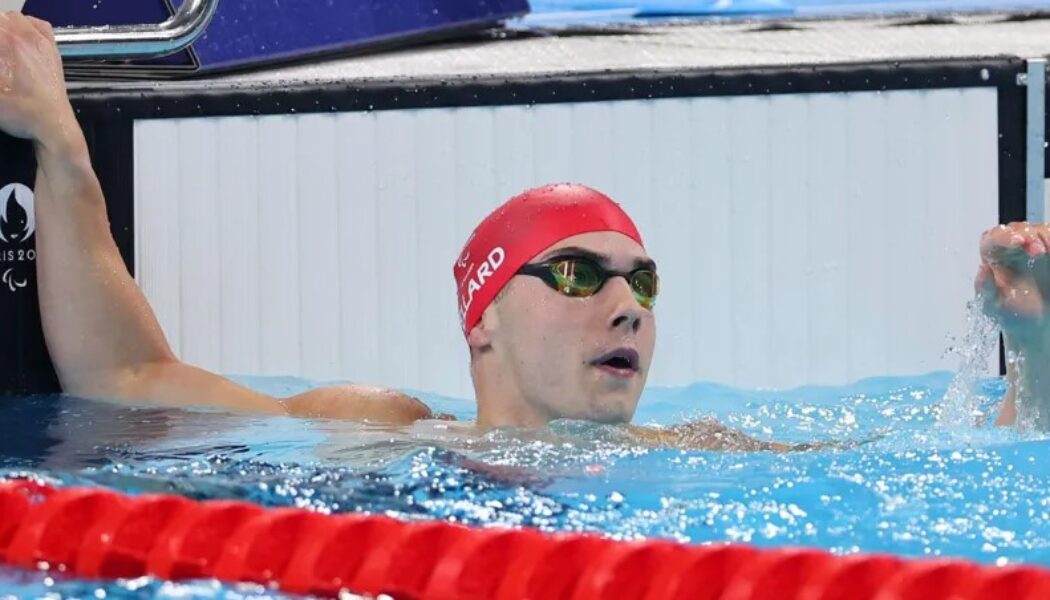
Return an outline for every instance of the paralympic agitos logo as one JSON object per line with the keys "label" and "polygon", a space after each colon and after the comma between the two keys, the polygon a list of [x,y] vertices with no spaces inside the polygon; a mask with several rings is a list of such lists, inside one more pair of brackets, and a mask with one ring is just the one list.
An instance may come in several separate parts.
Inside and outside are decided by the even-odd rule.
{"label": "paralympic agitos logo", "polygon": [[33,191],[23,184],[13,183],[0,188],[0,282],[12,292],[27,287],[32,266],[27,264],[35,261],[36,255],[32,242],[35,231],[35,212]]}

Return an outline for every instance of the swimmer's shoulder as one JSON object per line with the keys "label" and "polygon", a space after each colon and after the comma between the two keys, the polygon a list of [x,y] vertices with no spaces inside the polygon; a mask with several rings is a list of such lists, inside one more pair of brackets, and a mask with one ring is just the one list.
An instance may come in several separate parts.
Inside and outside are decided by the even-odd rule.
{"label": "swimmer's shoulder", "polygon": [[290,415],[311,418],[324,418],[371,422],[395,425],[407,425],[423,420],[436,418],[430,408],[417,398],[400,392],[383,388],[353,384],[341,384],[314,389],[286,399],[283,401]]}

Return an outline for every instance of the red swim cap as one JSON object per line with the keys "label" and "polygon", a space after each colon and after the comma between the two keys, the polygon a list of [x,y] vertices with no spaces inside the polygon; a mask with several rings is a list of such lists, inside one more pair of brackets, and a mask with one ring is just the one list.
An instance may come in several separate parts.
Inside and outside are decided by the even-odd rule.
{"label": "red swim cap", "polygon": [[521,267],[551,245],[572,236],[589,232],[610,231],[622,233],[642,245],[641,236],[629,216],[612,200],[600,192],[580,184],[554,184],[531,189],[510,199],[487,216],[476,228],[466,243],[453,269],[458,292],[458,301],[462,327],[466,335],[476,325],[484,311]]}

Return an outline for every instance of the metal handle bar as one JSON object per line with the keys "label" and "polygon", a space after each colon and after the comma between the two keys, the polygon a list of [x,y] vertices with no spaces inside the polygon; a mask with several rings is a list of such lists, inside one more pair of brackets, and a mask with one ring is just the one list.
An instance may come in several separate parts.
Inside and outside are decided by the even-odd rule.
{"label": "metal handle bar", "polygon": [[153,24],[66,28],[55,28],[55,36],[62,57],[93,58],[140,58],[161,56],[177,52],[191,45],[205,30],[216,10],[219,0],[185,0],[172,17],[160,24]]}

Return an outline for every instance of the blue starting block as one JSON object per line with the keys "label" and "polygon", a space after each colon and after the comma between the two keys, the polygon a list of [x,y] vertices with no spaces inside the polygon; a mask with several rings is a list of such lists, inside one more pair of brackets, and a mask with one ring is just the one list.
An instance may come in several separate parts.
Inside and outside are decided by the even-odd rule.
{"label": "blue starting block", "polygon": [[[295,0],[284,2],[249,0],[220,0],[216,14],[205,32],[189,49],[164,58],[133,62],[80,64],[74,72],[100,75],[108,73],[123,76],[173,76],[242,68],[300,59],[320,54],[366,50],[447,36],[460,32],[483,29],[528,12],[528,0],[314,0]],[[74,27],[158,23],[169,18],[175,10],[170,0],[27,0],[22,12],[49,21],[54,25]]]}

